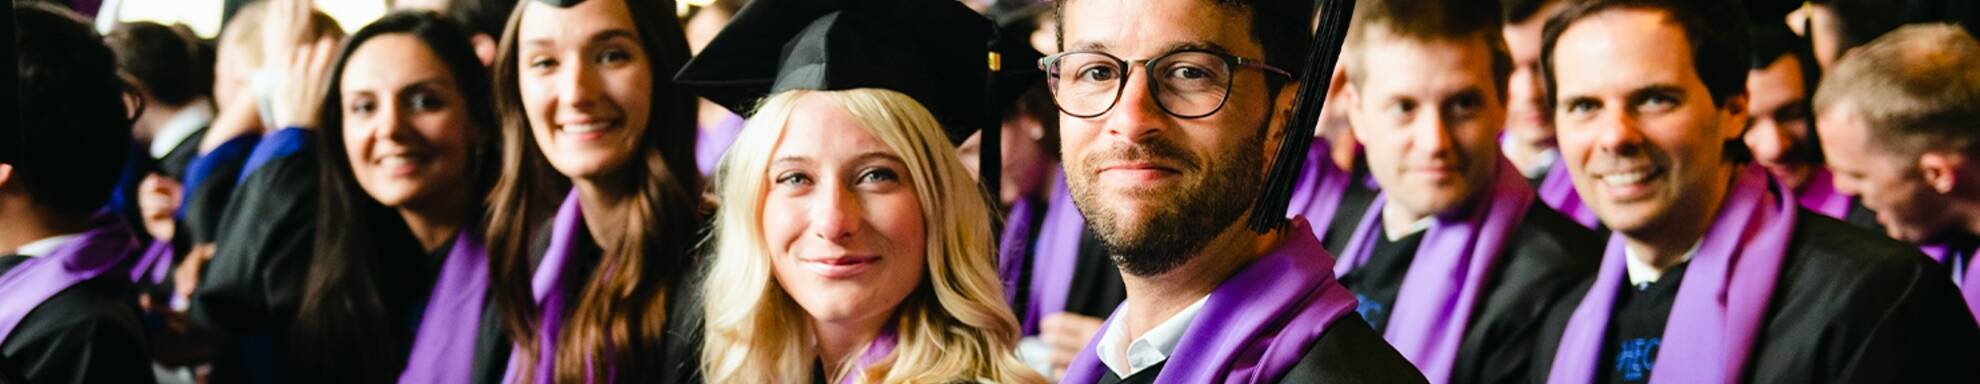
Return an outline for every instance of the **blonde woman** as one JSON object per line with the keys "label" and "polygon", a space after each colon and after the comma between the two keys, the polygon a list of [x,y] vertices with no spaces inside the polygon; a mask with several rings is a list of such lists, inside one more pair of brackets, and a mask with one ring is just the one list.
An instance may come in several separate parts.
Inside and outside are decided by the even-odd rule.
{"label": "blonde woman", "polygon": [[755,0],[676,77],[678,81],[737,113],[755,112],[715,172],[719,206],[712,231],[710,266],[703,292],[706,312],[702,372],[710,383],[918,383],[963,382],[1030,383],[1044,381],[1017,360],[1013,351],[1020,333],[996,275],[991,201],[958,159],[954,145],[984,123],[988,22],[957,2],[906,0],[847,1],[842,9],[819,9],[818,3],[795,0]]}

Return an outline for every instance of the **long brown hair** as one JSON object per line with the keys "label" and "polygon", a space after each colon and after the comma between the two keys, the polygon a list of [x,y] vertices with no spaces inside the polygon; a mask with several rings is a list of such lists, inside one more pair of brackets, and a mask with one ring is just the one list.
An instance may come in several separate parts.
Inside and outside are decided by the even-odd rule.
{"label": "long brown hair", "polygon": [[[558,382],[580,382],[593,377],[625,382],[653,381],[636,367],[657,365],[666,316],[666,288],[694,264],[690,253],[705,216],[697,192],[704,186],[693,159],[696,128],[696,98],[671,82],[672,75],[688,61],[689,53],[682,28],[672,15],[673,1],[625,1],[640,35],[654,81],[651,91],[652,118],[639,138],[638,154],[627,161],[623,189],[635,191],[633,203],[620,210],[585,212],[623,217],[625,235],[611,244],[600,244],[604,255],[590,277],[573,281],[584,282],[571,313],[558,332],[554,378]],[[536,331],[540,312],[531,293],[532,269],[528,235],[555,212],[559,199],[572,183],[550,166],[533,137],[519,91],[518,30],[528,1],[518,3],[505,28],[495,66],[496,108],[502,123],[502,175],[490,197],[489,251],[506,334],[515,340],[521,359],[523,377],[531,377],[541,345]]]}

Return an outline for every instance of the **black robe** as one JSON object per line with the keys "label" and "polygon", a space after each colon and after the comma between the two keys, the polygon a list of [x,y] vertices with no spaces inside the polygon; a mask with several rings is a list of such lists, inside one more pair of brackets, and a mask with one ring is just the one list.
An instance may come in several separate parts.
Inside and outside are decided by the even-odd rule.
{"label": "black robe", "polygon": [[[1797,209],[1795,228],[1767,316],[1754,345],[1746,382],[1773,383],[1886,382],[1890,383],[1962,381],[1980,378],[1979,330],[1956,289],[1946,277],[1950,272],[1912,247],[1805,209]],[[1593,283],[1593,277],[1578,283],[1570,299],[1554,303],[1534,349],[1529,381],[1545,382],[1561,338],[1577,304]]]}
{"label": "black robe", "polygon": [[[1524,381],[1529,375],[1526,368],[1547,311],[1557,303],[1567,301],[1579,282],[1594,276],[1600,263],[1605,241],[1595,233],[1536,200],[1525,213],[1518,228],[1506,242],[1496,270],[1481,296],[1458,350],[1450,378],[1450,383],[1507,383]],[[1389,255],[1379,244],[1365,266],[1347,274],[1340,281],[1359,294],[1382,300],[1381,308],[1392,308],[1423,231],[1388,246],[1412,253],[1408,255]],[[1342,222],[1337,216],[1351,216],[1347,237],[1366,211],[1368,202],[1362,202],[1356,214],[1337,215],[1336,226]],[[1370,274],[1386,270],[1397,272],[1392,279]],[[1368,314],[1380,319],[1387,319],[1384,314]],[[1389,262],[1394,262],[1390,268],[1378,268]],[[1376,327],[1378,333],[1386,327]]]}
{"label": "black robe", "polygon": [[[685,270],[670,283],[667,290],[665,322],[661,346],[643,345],[634,347],[646,351],[640,355],[649,358],[634,367],[613,367],[620,372],[637,369],[642,371],[644,377],[657,384],[697,384],[705,382],[700,367],[705,312],[700,290],[708,274],[706,256],[697,256],[694,262],[684,263]],[[603,256],[603,249],[593,241],[583,220],[579,220],[579,231],[573,235],[574,252],[568,256],[563,270],[565,282],[586,282],[594,280],[593,275]],[[537,228],[533,236],[530,254],[532,264],[540,263],[549,250],[554,223],[546,222]],[[567,324],[581,294],[578,289],[566,289],[561,291],[564,296]],[[506,366],[508,353],[503,351],[500,369],[491,372],[493,380],[480,381],[476,383],[498,383]]]}
{"label": "black robe", "polygon": [[[1279,380],[1283,383],[1428,383],[1415,368],[1357,315],[1348,314],[1329,325],[1298,362]],[[1120,378],[1110,369],[1103,369],[1102,384],[1125,383],[1153,383],[1167,361],[1136,372],[1128,378]]]}
{"label": "black robe", "polygon": [[213,364],[212,378],[215,383],[279,381],[280,353],[288,348],[286,335],[298,310],[312,254],[317,222],[318,158],[314,144],[307,144],[295,153],[276,157],[247,174],[240,182],[221,217],[215,251],[192,297],[190,317],[197,324],[227,338]]}
{"label": "black robe", "polygon": [[[112,273],[78,283],[49,298],[29,312],[0,347],[0,383],[10,379],[33,383],[153,383],[145,331],[134,302],[129,299],[134,291],[127,277]],[[28,259],[23,256],[0,256],[0,276]]]}
{"label": "black robe", "polygon": [[[376,226],[372,236],[380,252],[361,256],[378,258],[377,270],[373,272],[378,284],[374,292],[389,293],[380,297],[394,333],[376,335],[365,342],[390,343],[404,352],[392,364],[403,371],[428,305],[433,287],[442,272],[442,264],[456,245],[452,240],[432,252],[423,250],[407,228],[394,216],[391,225]],[[474,375],[466,383],[498,384],[506,371],[511,343],[503,331],[500,314],[491,286],[481,312],[474,351]],[[354,370],[350,372],[301,372],[282,378],[287,382],[350,382],[360,379],[337,375],[356,375],[361,373]],[[334,361],[315,366],[323,367],[354,366],[360,361],[348,356],[328,356]],[[296,340],[291,350],[285,351],[293,358],[322,358],[316,355],[296,355],[313,347]]]}

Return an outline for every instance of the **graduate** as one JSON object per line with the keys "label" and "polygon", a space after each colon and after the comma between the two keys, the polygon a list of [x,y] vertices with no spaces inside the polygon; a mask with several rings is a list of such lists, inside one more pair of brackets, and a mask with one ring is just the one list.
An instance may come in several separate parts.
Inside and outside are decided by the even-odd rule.
{"label": "graduate", "polygon": [[712,234],[714,252],[705,293],[708,322],[702,368],[709,382],[919,383],[950,382],[1041,383],[1045,380],[1019,362],[1013,352],[1020,332],[997,279],[990,199],[962,163],[953,145],[994,122],[986,101],[991,23],[961,4],[947,1],[879,0],[822,3],[803,0],[756,0],[746,7],[676,79],[750,119],[717,170],[720,207]]}
{"label": "graduate", "polygon": [[[1331,276],[1333,259],[1321,246],[1306,217],[1284,218],[1284,210],[1308,149],[1306,140],[1318,119],[1296,122],[1283,110],[1296,96],[1292,71],[1332,67],[1332,60],[1306,64],[1309,5],[1279,2],[1150,1],[1127,6],[1109,1],[1075,0],[1058,3],[1061,52],[1042,61],[1061,113],[1061,142],[1070,192],[1085,220],[1121,273],[1127,296],[1069,367],[1064,383],[1158,382],[1169,383],[1231,382],[1424,381],[1419,372],[1354,313],[1355,297]],[[1321,16],[1339,23],[1352,9],[1328,9]],[[1324,27],[1322,35],[1336,44],[1341,33]],[[1281,150],[1268,165],[1268,143]],[[1324,80],[1304,85],[1325,90]]]}
{"label": "graduate", "polygon": [[[1056,371],[1062,371],[1100,331],[1102,323],[1126,297],[1127,291],[1120,272],[1097,233],[1088,228],[1081,209],[1074,206],[1066,175],[1062,172],[1050,186],[1051,195],[1028,246],[1019,248],[1028,254],[1023,260],[1005,260],[1006,265],[1022,263],[1016,273],[1006,272],[1006,279],[1023,292],[1012,302],[1025,326],[1027,336],[1035,336],[1050,348],[1049,358]],[[1364,185],[1366,171],[1352,171],[1336,166],[1333,142],[1317,137],[1310,142],[1294,177],[1283,217],[1313,217],[1306,227],[1317,239],[1346,238],[1354,225],[1352,219],[1335,219],[1338,212],[1364,210],[1376,194],[1375,189]],[[1300,15],[1311,14],[1311,8],[1291,10]],[[1006,257],[1013,257],[1010,247],[1005,247]]]}
{"label": "graduate", "polygon": [[560,383],[592,382],[699,383],[700,313],[697,272],[703,269],[695,249],[707,210],[699,196],[704,187],[694,162],[695,98],[686,88],[676,85],[671,78],[689,58],[686,42],[670,1],[608,0],[533,0],[518,3],[504,32],[494,68],[497,117],[501,120],[502,164],[491,202],[487,237],[493,288],[507,338],[515,342],[503,382]]}
{"label": "graduate", "polygon": [[1749,33],[1751,51],[1746,89],[1749,96],[1749,124],[1741,139],[1754,156],[1754,162],[1767,170],[1776,181],[1793,190],[1799,204],[1812,211],[1867,228],[1875,228],[1874,215],[1855,199],[1834,189],[1834,174],[1823,165],[1821,142],[1814,133],[1814,120],[1810,105],[1814,88],[1820,79],[1819,70],[1804,43],[1781,23],[1755,21]]}
{"label": "graduate", "polygon": [[1546,205],[1570,217],[1585,227],[1600,229],[1600,224],[1595,215],[1580,199],[1560,157],[1557,138],[1540,72],[1541,42],[1543,28],[1548,19],[1575,0],[1505,0],[1502,4],[1503,35],[1513,66],[1506,80],[1507,120],[1505,132],[1501,136],[1502,152],[1536,189],[1539,196]]}
{"label": "graduate", "polygon": [[1927,254],[1948,267],[1954,282],[1959,286],[1968,309],[1980,318],[1980,264],[1972,258],[1980,252],[1980,182],[1980,131],[1973,125],[1980,117],[1980,59],[1980,43],[1958,27],[1940,24],[1902,27],[1845,56],[1822,83],[1814,103],[1828,164],[1836,173],[1836,190],[1856,197],[1877,212],[1876,219],[1891,237],[1939,251]]}
{"label": "graduate", "polygon": [[506,368],[508,343],[501,333],[500,319],[487,298],[489,275],[480,222],[483,197],[492,186],[499,154],[489,79],[464,28],[431,11],[401,11],[385,15],[352,35],[333,62],[318,127],[323,130],[317,144],[322,189],[316,213],[319,229],[283,368],[289,381],[352,382],[496,382]]}
{"label": "graduate", "polygon": [[1347,87],[1344,94],[1353,129],[1382,192],[1365,210],[1338,213],[1356,222],[1333,271],[1359,299],[1358,313],[1434,383],[1505,383],[1525,380],[1530,351],[1546,309],[1596,270],[1601,244],[1593,231],[1539,202],[1532,185],[1499,153],[1499,135],[1506,119],[1503,80],[1510,67],[1497,19],[1472,17],[1495,9],[1491,1],[1465,0],[1430,1],[1359,0],[1346,50]]}
{"label": "graduate", "polygon": [[[309,0],[279,0],[269,3],[262,26],[265,68],[280,69],[270,74],[281,80],[268,95],[266,116],[272,123],[266,131],[229,132],[216,123],[207,136],[260,136],[241,164],[225,208],[220,214],[210,254],[191,254],[182,264],[174,284],[192,287],[187,315],[198,328],[218,337],[219,351],[213,358],[212,380],[220,382],[271,382],[297,380],[282,373],[281,357],[294,346],[288,339],[304,295],[317,227],[320,183],[317,145],[322,86],[342,33],[318,18]],[[228,122],[230,129],[256,126]]]}
{"label": "graduate", "polygon": [[0,328],[0,380],[39,383],[152,383],[145,332],[130,298],[133,291],[126,271],[139,246],[122,219],[101,210],[111,193],[132,141],[131,126],[136,114],[124,99],[136,91],[118,76],[114,54],[80,15],[48,4],[28,3],[9,5],[9,55],[20,69],[8,87],[13,99],[4,126],[0,126],[0,229]]}
{"label": "graduate", "polygon": [[121,23],[105,37],[105,42],[118,57],[118,65],[137,85],[145,102],[143,112],[133,126],[134,137],[142,150],[132,156],[120,187],[130,189],[119,194],[135,211],[125,213],[134,227],[142,228],[151,239],[131,271],[133,280],[145,292],[144,303],[163,303],[170,298],[167,278],[178,254],[183,254],[189,244],[178,229],[180,202],[185,194],[181,180],[198,152],[198,144],[214,117],[211,104],[203,91],[209,71],[202,70],[196,41],[171,27],[151,22]]}
{"label": "graduate", "polygon": [[1534,379],[1556,383],[1847,382],[1916,382],[1980,376],[1975,345],[1980,334],[1943,269],[1904,245],[1799,207],[1790,189],[1769,181],[1765,169],[1749,164],[1739,139],[1747,118],[1745,17],[1739,3],[1660,1],[1582,3],[1565,9],[1546,26],[1542,63],[1563,155],[1578,192],[1613,232],[1596,276],[1552,312],[1535,350]]}

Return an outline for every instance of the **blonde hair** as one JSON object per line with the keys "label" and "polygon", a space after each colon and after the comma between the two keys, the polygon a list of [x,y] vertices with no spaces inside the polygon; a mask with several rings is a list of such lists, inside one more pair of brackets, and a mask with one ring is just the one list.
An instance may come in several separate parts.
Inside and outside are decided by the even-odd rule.
{"label": "blonde hair", "polygon": [[[816,356],[810,345],[813,336],[805,313],[773,279],[770,258],[761,225],[770,159],[798,100],[806,96],[822,97],[844,108],[860,124],[903,159],[922,210],[928,240],[925,278],[899,306],[892,321],[900,340],[893,352],[876,365],[856,374],[862,383],[947,382],[962,380],[1001,382],[1044,382],[1016,359],[1013,349],[1019,337],[1019,325],[1002,298],[1002,287],[996,275],[990,199],[968,174],[934,117],[916,101],[896,91],[865,88],[841,91],[792,90],[766,98],[722,160],[715,176],[720,202],[711,236],[715,252],[704,292],[707,324],[702,365],[705,377],[713,383],[761,383],[809,381]],[[860,367],[844,366],[830,371],[851,371]]]}

